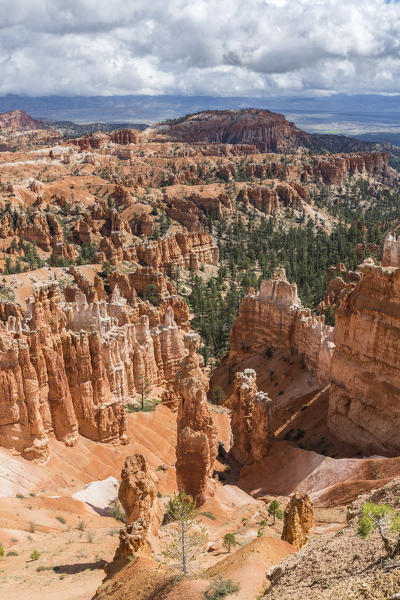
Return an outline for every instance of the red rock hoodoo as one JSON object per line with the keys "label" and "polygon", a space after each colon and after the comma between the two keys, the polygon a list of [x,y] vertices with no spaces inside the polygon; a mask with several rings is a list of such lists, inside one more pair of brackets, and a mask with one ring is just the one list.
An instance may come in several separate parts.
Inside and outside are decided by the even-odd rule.
{"label": "red rock hoodoo", "polygon": [[207,399],[208,381],[200,365],[199,355],[196,351],[199,341],[199,335],[192,333],[187,333],[184,338],[184,342],[189,354],[183,360],[176,377],[175,390],[179,400],[177,423],[176,474],[179,489],[184,491],[196,499],[198,505],[203,504],[207,496],[212,495],[214,490],[213,482],[211,478],[215,459],[217,455],[217,443],[216,430],[207,406]]}
{"label": "red rock hoodoo", "polygon": [[242,464],[249,464],[261,461],[267,455],[272,437],[271,422],[272,401],[267,394],[258,391],[256,383],[256,372],[252,369],[246,369],[242,372],[236,372],[233,393],[226,404],[232,411],[231,422],[233,442],[231,451],[235,459]]}
{"label": "red rock hoodoo", "polygon": [[126,518],[126,526],[120,530],[120,543],[113,560],[120,560],[128,557],[141,550],[145,549],[148,541],[148,536],[157,536],[163,517],[163,509],[160,501],[157,496],[158,486],[158,480],[155,474],[148,466],[145,457],[141,454],[127,457],[121,475],[121,483],[118,493],[118,497],[125,512]]}
{"label": "red rock hoodoo", "polygon": [[296,492],[291,498],[284,511],[284,524],[281,538],[299,549],[307,543],[314,527],[314,506],[308,495]]}

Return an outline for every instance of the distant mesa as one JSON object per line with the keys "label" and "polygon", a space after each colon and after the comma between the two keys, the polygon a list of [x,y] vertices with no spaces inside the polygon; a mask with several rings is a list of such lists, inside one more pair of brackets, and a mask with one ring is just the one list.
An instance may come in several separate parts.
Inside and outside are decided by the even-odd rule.
{"label": "distant mesa", "polygon": [[0,128],[8,128],[29,130],[36,129],[41,129],[43,126],[41,122],[32,118],[29,114],[22,110],[16,110],[0,114]]}
{"label": "distant mesa", "polygon": [[300,129],[283,115],[264,109],[249,108],[240,110],[212,110],[204,111],[161,123],[155,127],[155,132],[166,136],[168,141],[174,141],[190,143],[200,143],[253,144],[262,152],[292,152],[298,148],[303,147],[315,150],[326,150],[330,152],[356,152],[376,149],[380,144],[361,141],[341,135],[315,134],[310,134]]}

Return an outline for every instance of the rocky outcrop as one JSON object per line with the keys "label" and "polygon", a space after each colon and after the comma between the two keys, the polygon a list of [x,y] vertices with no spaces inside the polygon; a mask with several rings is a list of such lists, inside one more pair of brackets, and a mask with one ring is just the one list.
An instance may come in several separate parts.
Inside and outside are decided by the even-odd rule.
{"label": "rocky outcrop", "polygon": [[138,134],[136,130],[130,129],[125,129],[121,130],[113,131],[111,135],[111,142],[122,145],[136,144],[138,140]]}
{"label": "rocky outcrop", "polygon": [[148,466],[145,457],[141,454],[127,457],[121,475],[121,482],[118,493],[118,497],[126,516],[126,526],[120,530],[120,542],[115,554],[114,561],[120,560],[132,556],[137,552],[145,549],[149,535],[157,536],[159,528],[163,519],[163,509],[160,501],[157,497],[158,485],[158,480],[155,474]]}
{"label": "rocky outcrop", "polygon": [[260,109],[248,109],[244,110],[203,111],[178,122],[159,126],[158,131],[166,135],[168,139],[185,142],[201,142],[239,144],[253,144],[263,152],[278,152],[291,149],[300,146],[310,146],[310,136],[297,128],[294,124],[286,120],[283,115]]}
{"label": "rocky outcrop", "polygon": [[332,307],[333,311],[337,308],[342,292],[354,286],[359,281],[361,274],[357,271],[348,271],[343,263],[339,263],[336,267],[332,265],[329,269],[326,277],[327,285],[324,298],[318,305],[316,309],[319,314],[323,314],[327,307]]}
{"label": "rocky outcrop", "polygon": [[126,230],[121,227],[117,230],[111,229],[110,233],[104,228],[102,233],[105,237],[101,238],[98,252],[95,258],[96,262],[101,264],[107,259],[114,267],[124,260],[138,262],[145,266],[151,267],[155,271],[164,270],[170,267],[183,267],[198,270],[202,264],[218,265],[219,255],[218,248],[209,234],[201,231],[197,232],[180,231],[157,240],[150,240],[145,243],[132,244],[128,242]]}
{"label": "rocky outcrop", "polygon": [[42,127],[42,123],[32,118],[29,114],[22,110],[16,110],[0,114],[0,128],[9,128],[29,130],[39,129]]}
{"label": "rocky outcrop", "polygon": [[383,253],[382,260],[382,267],[400,267],[400,238],[397,239],[395,234],[389,233],[386,237],[384,241]]}
{"label": "rocky outcrop", "polygon": [[209,234],[204,232],[193,233],[183,232],[177,232],[175,235],[143,245],[136,246],[136,251],[138,260],[156,270],[164,269],[169,266],[180,267],[180,266],[197,270],[200,268],[201,264],[207,264],[218,265],[218,249]]}
{"label": "rocky outcrop", "polygon": [[207,406],[207,399],[208,381],[200,365],[200,357],[196,350],[199,343],[199,336],[193,333],[189,333],[184,336],[184,341],[188,354],[183,361],[176,377],[175,390],[179,400],[177,423],[176,473],[178,488],[195,498],[198,505],[203,504],[207,496],[214,494],[214,483],[211,478],[218,447],[215,427]]}
{"label": "rocky outcrop", "polygon": [[242,299],[238,317],[231,330],[230,343],[230,364],[235,365],[251,354],[264,353],[269,349],[278,348],[286,348],[302,356],[308,369],[314,372],[319,380],[326,383],[329,379],[330,363],[334,348],[333,337],[333,328],[325,324],[324,318],[311,314],[310,310],[303,307],[297,293],[296,283],[288,284],[283,268],[274,279],[262,282],[259,293],[255,294],[254,290],[250,290],[249,294]]}
{"label": "rocky outcrop", "polygon": [[[75,291],[72,301],[66,302],[62,297],[56,284],[39,286],[29,303],[24,320],[9,314],[7,322],[0,330],[0,377],[2,393],[0,397],[0,445],[12,448],[30,458],[44,460],[48,457],[47,438],[53,436],[69,445],[75,445],[79,434],[94,440],[104,442],[126,442],[126,422],[124,403],[134,401],[141,388],[141,377],[145,376],[151,385],[161,385],[173,382],[184,353],[181,330],[176,325],[172,308],[167,305],[156,327],[150,327],[149,317],[130,307],[116,286],[109,301],[101,300],[88,301],[83,291]],[[147,303],[137,302],[146,307]]]}
{"label": "rocky outcrop", "polygon": [[256,374],[253,369],[246,369],[242,372],[236,372],[233,393],[226,404],[231,410],[231,425],[233,441],[231,452],[235,459],[242,464],[251,464],[262,460],[267,455],[273,435],[272,430],[272,401],[266,393],[257,391]]}
{"label": "rocky outcrop", "polygon": [[360,280],[356,285],[345,292],[335,314],[336,323],[334,333],[336,348],[332,361],[328,424],[338,437],[357,446],[364,454],[381,454],[391,456],[398,456],[400,451],[400,439],[398,433],[400,425],[400,383],[399,370],[400,358],[399,341],[400,319],[400,269],[377,267],[370,259],[358,268],[362,275]]}
{"label": "rocky outcrop", "polygon": [[242,201],[247,202],[259,210],[269,215],[276,211],[280,205],[291,207],[297,210],[301,210],[303,206],[302,197],[294,186],[286,184],[280,184],[274,187],[265,185],[257,187],[245,187],[240,190],[237,199]]}
{"label": "rocky outcrop", "polygon": [[299,549],[308,542],[314,527],[314,506],[308,495],[296,492],[290,499],[284,511],[284,524],[281,539],[288,542]]}
{"label": "rocky outcrop", "polygon": [[380,172],[388,166],[388,154],[385,152],[376,151],[374,152],[366,152],[350,154],[339,154],[327,155],[322,158],[318,158],[317,162],[314,166],[314,174],[320,177],[325,184],[332,185],[340,185],[346,176],[367,173],[372,174],[376,172]]}

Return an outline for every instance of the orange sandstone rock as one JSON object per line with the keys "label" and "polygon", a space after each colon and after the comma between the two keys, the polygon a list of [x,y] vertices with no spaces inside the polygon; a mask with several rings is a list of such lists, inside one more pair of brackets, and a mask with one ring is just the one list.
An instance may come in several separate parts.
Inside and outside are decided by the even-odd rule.
{"label": "orange sandstone rock", "polygon": [[363,453],[382,454],[389,456],[398,456],[400,449],[399,429],[400,425],[400,388],[399,365],[400,358],[399,341],[400,315],[400,269],[375,266],[372,260],[368,259],[359,268],[362,277],[356,285],[345,292],[335,313],[336,323],[334,333],[336,348],[332,361],[328,424],[338,437],[357,445]]}
{"label": "orange sandstone rock", "polygon": [[208,381],[200,365],[200,358],[196,350],[199,343],[199,335],[192,333],[187,333],[184,338],[185,345],[189,353],[184,359],[176,376],[175,391],[179,399],[177,423],[176,475],[179,490],[183,490],[197,500],[198,505],[203,504],[207,496],[214,494],[214,486],[211,478],[218,447],[215,427],[207,406],[207,399]]}
{"label": "orange sandstone rock", "polygon": [[297,293],[297,287],[295,283],[288,283],[283,268],[273,279],[261,283],[260,291],[256,294],[252,291],[242,299],[239,310],[239,315],[232,328],[230,339],[230,360],[231,366],[237,364],[247,356],[267,351],[274,348],[287,348],[297,352],[303,357],[307,367],[314,372],[321,382],[328,382],[329,376],[331,359],[334,348],[333,337],[333,328],[324,324],[324,317],[313,316],[310,310],[303,307]]}
{"label": "orange sandstone rock", "polygon": [[233,440],[231,451],[235,459],[242,464],[248,464],[261,461],[267,455],[272,437],[271,422],[272,401],[266,393],[259,392],[256,383],[256,372],[252,369],[246,369],[242,372],[236,372],[233,393],[229,399],[227,405],[232,411],[231,423]]}
{"label": "orange sandstone rock", "polygon": [[157,497],[158,485],[158,480],[155,474],[148,466],[145,457],[141,454],[127,457],[121,475],[121,484],[117,495],[126,514],[126,526],[120,530],[120,544],[116,551],[114,560],[124,559],[145,548],[147,540],[149,534],[156,536],[163,517],[163,510],[160,501]]}
{"label": "orange sandstone rock", "polygon": [[312,532],[314,525],[314,506],[308,495],[296,492],[290,499],[284,511],[284,524],[281,539],[287,541],[298,549],[305,545],[308,541]]}

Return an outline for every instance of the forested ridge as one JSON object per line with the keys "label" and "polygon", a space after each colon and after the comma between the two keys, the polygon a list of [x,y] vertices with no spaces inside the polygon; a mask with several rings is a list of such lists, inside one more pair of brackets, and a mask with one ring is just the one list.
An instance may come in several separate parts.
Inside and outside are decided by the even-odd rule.
{"label": "forested ridge", "polygon": [[[220,264],[218,275],[206,281],[200,276],[192,273],[190,282],[192,291],[188,299],[190,307],[194,314],[192,325],[201,335],[204,341],[203,353],[206,361],[212,356],[221,356],[229,349],[229,331],[236,318],[241,299],[250,287],[258,289],[262,280],[271,278],[279,267],[284,267],[288,280],[296,282],[303,305],[314,309],[323,298],[327,283],[326,276],[330,266],[343,262],[348,270],[354,270],[364,259],[372,254],[380,259],[384,236],[400,216],[400,193],[383,191],[366,207],[362,207],[362,195],[366,193],[361,181],[357,188],[361,194],[342,199],[339,206],[325,201],[325,209],[338,220],[329,235],[318,223],[303,217],[295,219],[288,210],[288,221],[284,224],[273,217],[256,218],[250,207],[247,214],[240,210],[230,222],[223,218],[216,222],[209,220],[208,227],[217,240],[220,254]],[[333,314],[328,310],[327,321],[333,324]],[[324,206],[324,198],[319,197],[316,202],[320,206]]]}

